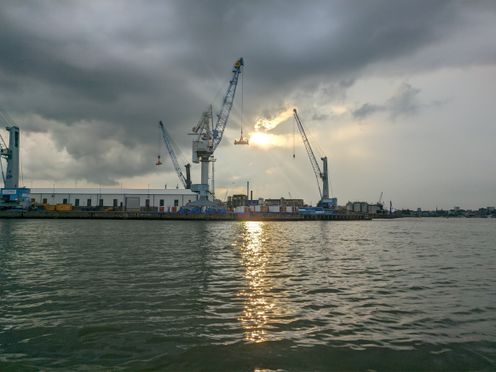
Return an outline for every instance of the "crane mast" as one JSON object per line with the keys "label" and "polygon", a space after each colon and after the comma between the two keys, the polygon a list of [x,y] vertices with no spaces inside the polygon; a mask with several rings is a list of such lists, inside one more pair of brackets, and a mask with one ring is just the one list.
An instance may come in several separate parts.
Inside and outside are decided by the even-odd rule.
{"label": "crane mast", "polygon": [[176,155],[173,148],[171,138],[165,127],[161,120],[159,124],[164,142],[171,159],[176,172],[179,178],[185,189],[191,189],[190,167],[190,163],[185,165],[186,171],[186,178],[183,174]]}
{"label": "crane mast", "polygon": [[[0,166],[2,175],[2,179],[4,184],[4,188],[0,188],[0,209],[28,209],[30,205],[30,190],[24,187],[19,187],[20,159],[20,131],[18,127],[14,125],[9,125],[6,128],[9,133],[9,141],[8,148],[0,135]],[[7,169],[5,175],[1,161],[3,157],[7,162]],[[5,120],[4,116],[0,112],[0,116]]]}
{"label": "crane mast", "polygon": [[[316,178],[319,191],[319,194],[321,198],[319,205],[325,205],[329,206],[333,202],[330,202],[329,195],[328,167],[327,162],[327,157],[321,157],[323,164],[323,170],[321,170],[309,141],[302,123],[299,117],[296,109],[293,110],[295,120],[300,133],[313,170]],[[320,184],[320,180],[322,180],[322,189]]]}
{"label": "crane mast", "polygon": [[7,161],[7,169],[5,175],[3,173],[3,166],[2,169],[2,176],[5,188],[19,188],[19,157],[20,135],[19,128],[16,126],[10,126],[6,128],[9,133],[9,146],[7,147],[3,141],[3,139],[0,140],[0,158],[5,158]]}
{"label": "crane mast", "polygon": [[239,58],[235,63],[232,70],[233,74],[226,93],[223,99],[221,108],[217,116],[216,122],[214,127],[212,110],[211,106],[208,110],[203,113],[198,123],[192,130],[191,134],[197,137],[193,140],[192,149],[193,154],[192,159],[194,163],[201,163],[201,184],[192,185],[192,190],[199,193],[202,201],[208,200],[209,194],[209,163],[214,152],[220,143],[222,139],[234,101],[237,86],[242,67],[244,64],[243,58]]}

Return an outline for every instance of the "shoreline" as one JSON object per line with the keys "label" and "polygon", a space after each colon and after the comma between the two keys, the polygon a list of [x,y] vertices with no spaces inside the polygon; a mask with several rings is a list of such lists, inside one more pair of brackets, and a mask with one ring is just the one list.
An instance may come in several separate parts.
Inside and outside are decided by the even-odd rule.
{"label": "shoreline", "polygon": [[154,212],[102,211],[66,211],[62,212],[52,211],[14,211],[0,211],[0,219],[101,219],[124,220],[181,220],[188,221],[201,220],[224,221],[297,221],[330,220],[334,221],[367,220],[373,219],[365,215],[321,214],[308,215],[292,213],[249,213],[201,214],[158,213]]}

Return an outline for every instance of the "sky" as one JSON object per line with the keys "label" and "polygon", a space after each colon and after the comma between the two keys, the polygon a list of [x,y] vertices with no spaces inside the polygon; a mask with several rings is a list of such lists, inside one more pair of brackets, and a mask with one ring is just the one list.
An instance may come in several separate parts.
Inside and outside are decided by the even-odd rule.
{"label": "sky", "polygon": [[[0,7],[0,108],[4,114],[0,134],[7,140],[6,121],[15,122],[22,130],[22,182],[28,187],[126,187],[175,188],[180,183],[160,137],[158,121],[163,121],[174,140],[181,163],[191,162],[191,130],[210,103],[218,111],[230,80],[234,61],[243,56],[245,64],[238,84],[235,101],[222,141],[215,153],[215,193],[222,200],[234,193],[245,193],[247,180],[256,198],[302,198],[313,205],[320,199],[317,182],[291,112],[296,107],[316,156],[328,156],[331,192],[342,206],[349,200],[376,202],[383,191],[383,200],[397,208],[476,208],[496,205],[496,104],[496,1],[327,0],[323,1],[67,1],[3,1]],[[252,139],[250,146],[234,146],[242,128]],[[199,183],[199,165],[192,164],[193,183]],[[154,165],[160,153],[164,165]]]}

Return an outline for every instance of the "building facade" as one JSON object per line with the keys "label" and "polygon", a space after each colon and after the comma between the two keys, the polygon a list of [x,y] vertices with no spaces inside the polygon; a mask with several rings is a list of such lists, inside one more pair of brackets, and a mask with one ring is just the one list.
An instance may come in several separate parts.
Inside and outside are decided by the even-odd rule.
{"label": "building facade", "polygon": [[162,211],[172,207],[178,208],[198,199],[198,194],[186,189],[133,189],[99,188],[32,188],[30,192],[31,202],[35,205],[45,205],[68,204],[80,209],[89,208],[111,208],[115,210],[135,210],[144,209]]}

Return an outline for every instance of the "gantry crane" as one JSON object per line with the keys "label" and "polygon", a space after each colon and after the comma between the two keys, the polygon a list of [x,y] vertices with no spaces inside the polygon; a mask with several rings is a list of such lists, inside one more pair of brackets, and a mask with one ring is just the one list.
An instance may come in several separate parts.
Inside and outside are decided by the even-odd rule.
{"label": "gantry crane", "polygon": [[192,148],[193,154],[192,159],[194,163],[201,163],[201,184],[192,185],[192,190],[199,193],[200,200],[204,201],[208,200],[209,194],[209,164],[215,150],[221,142],[227,123],[231,109],[233,105],[236,89],[241,71],[244,64],[243,57],[235,62],[232,71],[233,75],[229,83],[228,89],[224,97],[220,111],[217,115],[217,120],[214,127],[211,105],[208,110],[203,113],[197,125],[192,130],[191,134],[196,136],[193,141]]}
{"label": "gantry crane", "polygon": [[179,178],[185,189],[191,189],[190,165],[189,163],[185,165],[186,173],[186,178],[183,174],[173,147],[171,138],[165,127],[161,120],[159,124],[164,142],[171,159],[176,172]]}
{"label": "gantry crane", "polygon": [[[331,200],[329,197],[329,186],[328,173],[327,156],[321,157],[323,164],[323,170],[321,170],[306,134],[302,123],[299,117],[296,109],[293,110],[295,120],[300,133],[313,170],[316,178],[320,196],[320,200],[317,206],[328,208],[334,207],[336,203],[336,199],[332,198]],[[320,184],[320,180],[322,180],[322,189]]]}

